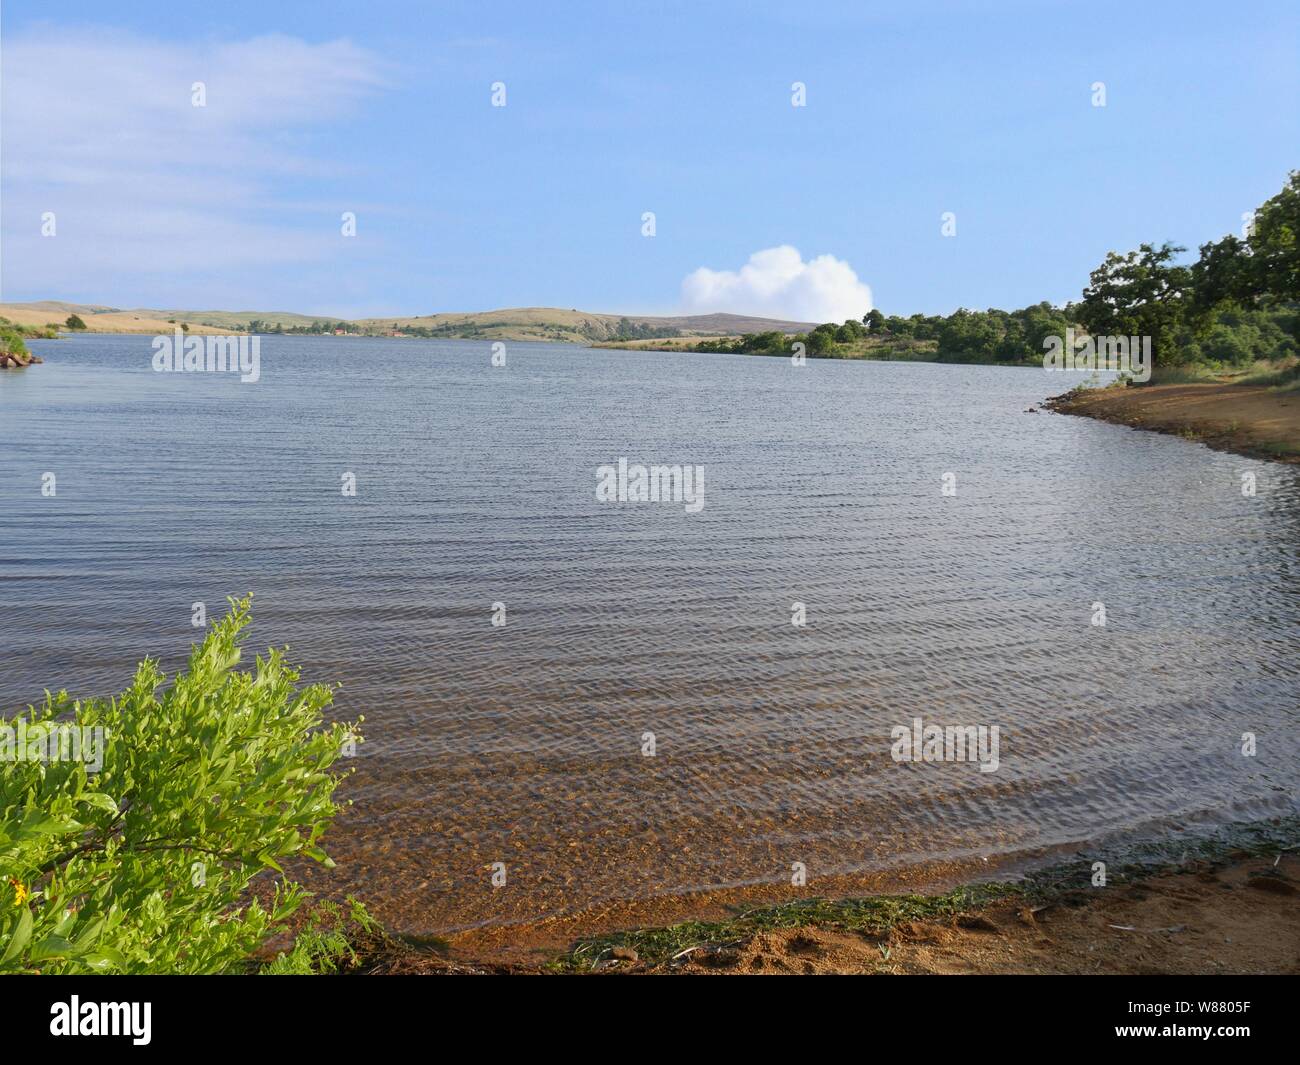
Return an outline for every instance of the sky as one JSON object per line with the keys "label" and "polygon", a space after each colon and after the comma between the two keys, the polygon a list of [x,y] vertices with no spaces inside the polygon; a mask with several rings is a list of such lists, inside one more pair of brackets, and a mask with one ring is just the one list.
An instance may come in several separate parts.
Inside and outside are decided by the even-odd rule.
{"label": "sky", "polygon": [[1300,164],[1300,5],[1288,2],[956,0],[636,3],[245,2],[4,0],[0,13],[0,301],[56,299],[121,307],[294,311],[350,318],[540,305],[645,315],[729,311],[817,321],[859,316],[872,307],[900,315],[1074,300],[1106,252],[1169,239],[1193,249],[1232,230]]}

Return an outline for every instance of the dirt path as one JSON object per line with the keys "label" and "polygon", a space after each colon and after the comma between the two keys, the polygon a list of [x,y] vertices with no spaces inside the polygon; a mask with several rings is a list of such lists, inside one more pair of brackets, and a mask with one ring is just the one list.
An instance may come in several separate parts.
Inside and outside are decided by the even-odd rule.
{"label": "dirt path", "polygon": [[1124,425],[1184,436],[1216,449],[1287,463],[1300,463],[1300,390],[1278,391],[1262,386],[1194,383],[1086,390],[1067,394],[1048,401],[1045,406],[1060,413],[1081,415]]}

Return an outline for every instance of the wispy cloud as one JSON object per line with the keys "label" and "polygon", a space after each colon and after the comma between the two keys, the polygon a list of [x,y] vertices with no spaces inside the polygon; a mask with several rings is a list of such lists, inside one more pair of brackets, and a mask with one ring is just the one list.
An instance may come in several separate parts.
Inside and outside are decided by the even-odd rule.
{"label": "wispy cloud", "polygon": [[788,244],[754,252],[738,271],[718,270],[701,267],[687,276],[682,282],[682,297],[687,310],[694,312],[720,311],[817,322],[838,321],[861,317],[872,308],[872,293],[848,263],[831,255],[822,255],[805,262],[797,249]]}
{"label": "wispy cloud", "polygon": [[[375,54],[341,39],[317,44],[284,35],[182,44],[105,31],[73,30],[51,25],[4,38],[4,297],[67,296],[121,301],[113,293],[156,292],[161,303],[206,295],[236,300],[257,295],[256,270],[267,265],[311,262],[328,269],[356,251],[339,234],[338,214],[357,205],[342,203],[316,214],[299,209],[305,195],[326,203],[317,186],[337,182],[347,171],[313,150],[318,137],[384,87],[383,67]],[[41,236],[42,213],[55,212],[57,237]],[[193,83],[203,82],[207,105],[193,106]]]}

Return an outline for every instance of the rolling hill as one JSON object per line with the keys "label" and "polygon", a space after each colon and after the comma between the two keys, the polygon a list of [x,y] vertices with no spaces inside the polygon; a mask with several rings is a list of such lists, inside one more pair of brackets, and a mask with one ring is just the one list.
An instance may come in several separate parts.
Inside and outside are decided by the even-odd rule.
{"label": "rolling hill", "polygon": [[154,309],[130,309],[55,301],[0,304],[0,316],[24,325],[62,324],[71,313],[81,316],[90,332],[119,333],[162,333],[186,322],[193,333],[245,331],[254,322],[260,332],[311,328],[315,324],[343,324],[364,334],[384,335],[405,330],[436,337],[500,340],[558,341],[583,344],[610,341],[682,337],[727,336],[771,331],[804,332],[813,326],[809,323],[719,313],[689,316],[622,315],[555,308],[514,308],[472,313],[440,313],[415,317],[399,316],[352,320],[287,312]]}

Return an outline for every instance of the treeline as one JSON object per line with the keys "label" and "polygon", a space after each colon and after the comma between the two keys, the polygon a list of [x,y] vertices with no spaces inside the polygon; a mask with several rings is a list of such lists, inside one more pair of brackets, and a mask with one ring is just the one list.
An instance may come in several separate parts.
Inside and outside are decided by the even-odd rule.
{"label": "treeline", "polygon": [[603,320],[584,319],[571,328],[553,324],[538,325],[534,323],[494,321],[484,323],[448,322],[434,326],[393,323],[387,327],[380,325],[365,326],[347,321],[315,320],[310,323],[290,326],[256,319],[234,327],[249,333],[303,335],[329,335],[340,333],[347,335],[395,335],[426,339],[453,338],[471,339],[495,337],[502,326],[514,325],[535,328],[560,338],[576,333],[589,339],[600,341],[610,340],[621,341],[662,338],[676,336],[678,331],[668,326],[657,326],[623,317],[615,325]]}
{"label": "treeline", "polygon": [[644,322],[638,322],[623,316],[619,321],[615,332],[607,338],[620,341],[643,339],[654,339],[674,336],[678,335],[678,330],[672,327],[664,326],[652,326]]}
{"label": "treeline", "polygon": [[308,324],[285,327],[280,323],[268,323],[262,320],[252,319],[246,325],[242,330],[252,334],[271,334],[312,335],[333,334],[337,332],[354,335],[364,335],[367,331],[356,324],[344,321],[315,320]]}
{"label": "treeline", "polygon": [[777,331],[762,332],[731,338],[725,337],[714,340],[701,340],[692,346],[699,351],[709,353],[721,353],[790,356],[796,343],[803,343],[806,356],[816,358],[852,358],[848,346],[868,336],[866,326],[854,319],[842,324],[826,323],[805,334],[790,335]]}
{"label": "treeline", "polygon": [[966,363],[1041,364],[1044,337],[1063,334],[1072,323],[1067,312],[1045,302],[1016,311],[960,309],[950,316],[887,316],[874,309],[861,319],[820,325],[806,334],[789,335],[779,332],[764,332],[733,338],[700,341],[698,351],[789,356],[795,343],[802,343],[808,358],[848,358],[913,359]]}
{"label": "treeline", "polygon": [[944,362],[1042,365],[1045,339],[1073,329],[1080,335],[1150,337],[1155,366],[1242,367],[1259,360],[1287,360],[1300,355],[1300,171],[1295,171],[1281,191],[1258,208],[1244,236],[1229,235],[1201,246],[1196,262],[1182,265],[1175,260],[1187,249],[1173,244],[1143,244],[1127,254],[1111,252],[1091,276],[1080,300],[1058,308],[1045,301],[1016,311],[960,309],[948,316],[888,316],[874,309],[860,320],[821,324],[807,334],[762,333],[698,342],[696,349],[703,352],[790,356],[798,342],[810,358],[921,359]]}
{"label": "treeline", "polygon": [[1292,171],[1284,188],[1256,210],[1243,236],[1229,235],[1201,246],[1197,260],[1187,266],[1176,261],[1186,248],[1169,243],[1144,245],[1123,255],[1112,251],[1092,274],[1082,300],[1068,309],[1090,334],[1150,336],[1156,367],[1214,364],[1241,365],[1260,358],[1277,359],[1295,355],[1298,347],[1297,306],[1300,301],[1300,171]]}
{"label": "treeline", "polygon": [[1028,363],[1042,364],[1045,337],[1061,336],[1073,323],[1068,310],[1058,309],[1046,301],[1013,312],[991,308],[984,311],[960,309],[948,316],[912,315],[906,319],[892,316],[883,318],[882,330],[887,336],[935,342],[935,361],[1015,364]]}

